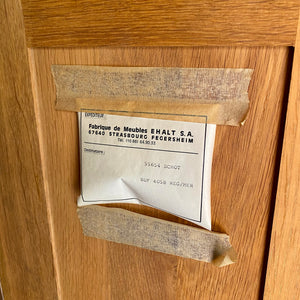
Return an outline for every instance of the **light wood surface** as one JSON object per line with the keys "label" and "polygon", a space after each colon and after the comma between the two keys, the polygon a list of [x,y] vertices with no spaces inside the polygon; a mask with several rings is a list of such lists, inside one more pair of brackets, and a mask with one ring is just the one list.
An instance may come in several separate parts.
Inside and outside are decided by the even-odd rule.
{"label": "light wood surface", "polygon": [[25,38],[21,7],[18,0],[5,0],[0,2],[0,98],[0,187],[0,279],[5,299],[57,299],[57,291],[49,225],[48,221],[44,178],[43,177],[37,126],[32,91]]}
{"label": "light wood surface", "polygon": [[223,0],[219,1],[179,0],[174,1],[166,0],[155,1],[125,0],[102,1],[96,0],[79,0],[75,1],[67,0],[22,0],[25,19],[27,42],[29,47],[77,47],[84,46],[88,47],[99,46],[227,46],[231,45],[248,46],[269,46],[282,45],[289,46],[294,45],[300,4],[298,0],[269,0],[263,1],[243,0]]}
{"label": "light wood surface", "polygon": [[289,100],[284,135],[283,151],[282,153],[275,211],[272,232],[266,282],[265,295],[264,299],[300,299],[300,201],[300,21],[299,19],[298,30],[298,36],[295,48]]}
{"label": "light wood surface", "polygon": [[[272,207],[274,203],[281,140],[280,131],[287,92],[286,83],[289,79],[290,51],[286,48],[159,48],[36,49],[29,51],[32,81],[31,85],[28,67],[20,0],[3,0],[0,4],[0,86],[1,90],[0,117],[1,132],[0,137],[0,278],[6,299],[256,299],[263,294]],[[250,87],[251,108],[249,118],[243,128],[218,127],[212,177],[212,204],[213,230],[229,233],[239,254],[239,263],[221,270],[195,261],[89,238],[83,236],[76,212],[76,198],[79,193],[78,131],[75,113],[54,111],[54,85],[49,71],[52,63],[128,66],[231,67],[255,68],[254,79]],[[27,42],[29,46],[60,46],[139,45],[149,46],[234,45],[294,45],[299,4],[298,0],[284,1],[218,1],[212,2],[176,1],[176,10],[173,2],[162,1],[160,6],[153,2],[124,1],[117,7],[120,2],[94,1],[52,1],[22,0],[26,20]],[[299,42],[296,47],[291,91],[271,244],[265,293],[265,299],[298,299],[299,249],[299,209],[297,205],[299,177]],[[188,223],[167,214],[145,207],[125,206],[130,210],[169,220]]]}
{"label": "light wood surface", "polygon": [[[277,176],[276,165],[282,109],[287,90],[285,82],[289,73],[290,51],[286,48],[114,48],[88,49],[30,49],[30,59],[37,107],[38,127],[41,132],[42,155],[44,163],[45,181],[49,189],[49,204],[53,225],[55,253],[57,254],[59,281],[62,299],[257,299],[262,293],[261,281],[264,277],[265,248],[268,241],[268,228],[270,208],[274,199],[274,180]],[[254,68],[253,79],[249,87],[250,109],[248,119],[243,127],[239,128],[220,126],[217,130],[212,179],[212,212],[213,230],[230,234],[232,244],[239,254],[239,263],[220,270],[204,263],[87,237],[83,235],[76,211],[76,199],[80,192],[77,118],[76,113],[55,111],[55,89],[50,70],[51,64],[77,64],[119,66],[141,66]],[[144,207],[126,206],[131,210],[170,220],[187,223],[169,215]]]}

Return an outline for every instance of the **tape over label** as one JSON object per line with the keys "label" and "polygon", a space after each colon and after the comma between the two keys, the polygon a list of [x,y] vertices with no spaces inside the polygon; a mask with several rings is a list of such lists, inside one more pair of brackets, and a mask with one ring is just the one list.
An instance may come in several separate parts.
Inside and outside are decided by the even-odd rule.
{"label": "tape over label", "polygon": [[189,226],[163,220],[139,214],[118,208],[111,208],[94,205],[78,208],[78,215],[85,235],[91,237],[97,238],[130,245],[155,251],[211,263],[219,267],[225,266],[234,263],[237,259],[237,255],[230,243],[228,235],[219,233],[212,232]]}
{"label": "tape over label", "polygon": [[174,120],[200,122],[199,115],[206,115],[208,123],[228,125],[241,125],[246,117],[249,105],[248,94],[247,92],[252,73],[252,69],[229,69],[195,68],[132,67],[111,67],[67,65],[52,65],[52,72],[56,86],[57,97],[56,102],[56,108],[60,110],[80,111],[84,109],[97,111],[101,113]]}

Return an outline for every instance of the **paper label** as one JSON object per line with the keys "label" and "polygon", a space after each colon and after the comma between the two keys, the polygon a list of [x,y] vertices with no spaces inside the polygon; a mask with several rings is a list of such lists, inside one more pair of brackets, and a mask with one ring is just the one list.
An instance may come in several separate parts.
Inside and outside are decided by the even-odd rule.
{"label": "paper label", "polygon": [[215,125],[205,124],[206,116],[201,117],[204,123],[198,123],[129,117],[81,112],[79,116],[81,164],[81,195],[78,202],[78,206],[106,203],[136,203],[151,206],[168,212],[186,219],[209,229],[211,228],[210,205],[210,183],[211,165],[215,132]]}

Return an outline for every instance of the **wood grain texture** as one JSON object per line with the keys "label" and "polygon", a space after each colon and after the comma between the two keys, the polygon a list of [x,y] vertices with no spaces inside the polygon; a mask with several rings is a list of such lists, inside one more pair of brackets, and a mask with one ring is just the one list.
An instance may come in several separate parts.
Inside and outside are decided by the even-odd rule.
{"label": "wood grain texture", "polygon": [[[36,90],[37,110],[45,163],[45,179],[49,187],[49,204],[51,208],[54,228],[55,245],[59,267],[62,299],[146,299],[257,299],[260,294],[261,278],[265,276],[263,272],[270,207],[273,200],[273,181],[277,177],[276,168],[277,151],[282,111],[285,99],[290,53],[288,48],[93,48],[86,49],[30,49],[32,73]],[[250,110],[246,124],[240,128],[221,126],[217,128],[212,174],[212,226],[214,231],[224,232],[230,235],[232,245],[239,254],[238,263],[220,270],[210,265],[134,247],[117,244],[84,236],[77,215],[76,199],[80,193],[79,180],[78,126],[76,113],[55,110],[55,90],[50,68],[52,64],[81,64],[88,65],[121,66],[242,68],[253,68],[254,72],[249,88]],[[148,215],[185,223],[177,218],[147,207],[127,205],[128,209]]]}
{"label": "wood grain texture", "polygon": [[103,1],[93,0],[80,0],[76,1],[64,0],[58,3],[57,0],[22,0],[24,12],[27,41],[29,47],[65,47],[122,46],[225,46],[232,45],[239,46],[257,46],[294,45],[300,4],[298,0],[261,0],[257,1],[249,0],[226,0],[218,1],[178,0],[174,1],[166,0],[158,1],[125,0]]}
{"label": "wood grain texture", "polygon": [[300,21],[299,19],[297,40],[295,49],[290,91],[284,137],[283,151],[282,153],[275,211],[272,232],[266,282],[265,295],[264,299],[300,299],[300,205],[299,207],[300,199]]}
{"label": "wood grain texture", "polygon": [[0,21],[1,25],[0,42],[0,93],[1,97],[0,106],[0,211],[0,277],[5,299],[57,299],[57,291],[49,227],[47,213],[46,199],[35,114],[27,52],[25,45],[24,27],[20,1],[16,0],[5,0],[0,2]]}

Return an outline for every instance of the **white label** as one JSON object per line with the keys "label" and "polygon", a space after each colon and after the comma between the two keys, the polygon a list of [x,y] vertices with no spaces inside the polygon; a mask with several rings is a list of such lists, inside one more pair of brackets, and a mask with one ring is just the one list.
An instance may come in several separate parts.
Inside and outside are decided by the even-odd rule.
{"label": "white label", "polygon": [[[151,206],[168,212],[181,217],[209,229],[211,228],[210,204],[210,186],[211,168],[215,131],[215,126],[204,123],[195,123],[131,117],[98,114],[92,113],[79,113],[81,164],[81,196],[78,202],[78,206],[106,203],[136,203]],[[199,116],[204,122],[207,118]]]}

